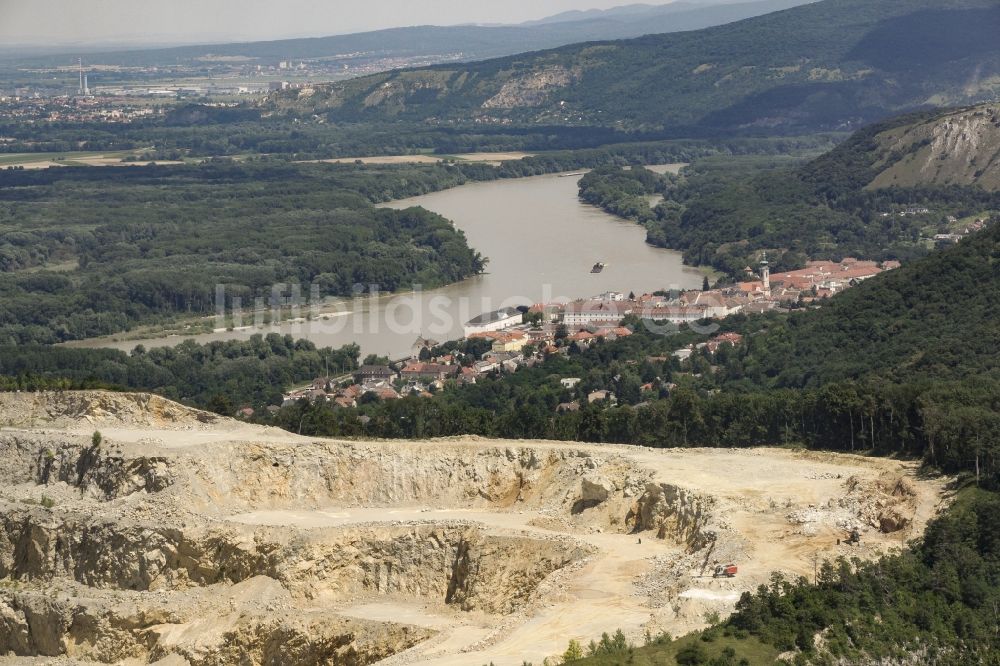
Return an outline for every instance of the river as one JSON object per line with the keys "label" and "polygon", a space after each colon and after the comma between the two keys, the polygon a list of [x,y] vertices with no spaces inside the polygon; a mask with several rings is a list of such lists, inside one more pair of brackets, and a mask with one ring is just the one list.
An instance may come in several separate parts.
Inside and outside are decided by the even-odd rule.
{"label": "river", "polygon": [[[128,350],[140,343],[147,347],[173,345],[188,337],[202,343],[214,340],[244,339],[255,333],[275,332],[308,339],[320,346],[335,346],[357,341],[364,354],[373,353],[398,358],[407,355],[418,334],[440,341],[462,337],[463,323],[477,314],[502,307],[587,297],[610,291],[639,293],[659,289],[700,289],[703,273],[683,264],[679,253],[646,245],[644,228],[579,202],[576,176],[550,175],[536,177],[476,183],[387,204],[395,209],[420,205],[449,219],[466,234],[469,244],[490,259],[485,274],[439,289],[387,296],[360,297],[323,306],[327,314],[301,318],[278,325],[247,326],[191,336],[171,336],[138,341],[105,339],[83,341],[73,346],[112,347]],[[597,261],[607,264],[603,272],[594,275],[590,269]]]}

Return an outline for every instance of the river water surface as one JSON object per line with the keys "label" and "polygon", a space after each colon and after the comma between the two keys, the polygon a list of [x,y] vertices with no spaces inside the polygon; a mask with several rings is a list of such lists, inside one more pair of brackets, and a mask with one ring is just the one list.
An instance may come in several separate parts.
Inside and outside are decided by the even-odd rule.
{"label": "river water surface", "polygon": [[[331,314],[274,325],[247,327],[192,336],[172,336],[141,341],[101,339],[75,343],[79,346],[130,349],[140,342],[147,347],[173,345],[188,337],[203,343],[213,340],[244,339],[255,333],[275,332],[309,339],[320,346],[340,346],[354,341],[360,345],[364,354],[374,353],[399,358],[407,355],[418,334],[438,340],[461,338],[465,321],[483,312],[508,306],[588,297],[610,291],[639,293],[659,289],[700,289],[703,273],[683,265],[680,253],[647,246],[643,227],[612,216],[578,201],[578,175],[550,175],[477,183],[386,204],[397,209],[420,205],[453,221],[466,234],[469,245],[490,259],[484,274],[444,288],[397,295],[355,299],[324,306]],[[606,268],[599,274],[590,273],[595,262],[605,262]]]}

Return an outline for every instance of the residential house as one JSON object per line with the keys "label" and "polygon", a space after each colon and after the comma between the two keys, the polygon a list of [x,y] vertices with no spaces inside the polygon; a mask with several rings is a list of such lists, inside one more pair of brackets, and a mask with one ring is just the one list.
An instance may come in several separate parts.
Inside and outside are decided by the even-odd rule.
{"label": "residential house", "polygon": [[329,399],[327,394],[325,390],[321,389],[311,389],[306,392],[306,396],[313,402],[325,402]]}
{"label": "residential house", "polygon": [[586,330],[581,330],[565,338],[569,341],[586,345],[599,336]]}
{"label": "residential house", "polygon": [[933,236],[933,240],[937,243],[942,244],[952,244],[957,243],[963,238],[962,234],[953,233],[949,234],[937,234]]}
{"label": "residential house", "polygon": [[559,304],[543,304],[539,303],[531,306],[528,310],[528,314],[542,314],[542,323],[555,321],[557,319],[562,315],[563,310],[563,306]]}
{"label": "residential house", "polygon": [[531,338],[523,331],[515,330],[513,331],[493,331],[478,333],[468,336],[470,339],[480,338],[492,340],[492,350],[495,352],[518,352],[531,342]]}
{"label": "residential house", "polygon": [[422,379],[431,380],[443,380],[454,377],[459,374],[459,367],[455,365],[448,365],[433,363],[410,362],[404,366],[400,373],[401,378],[405,380],[418,380]]}
{"label": "residential house", "polygon": [[626,327],[618,326],[601,326],[594,330],[593,332],[595,336],[611,341],[630,336],[634,333]]}
{"label": "residential house", "polygon": [[717,352],[719,348],[723,345],[737,346],[742,342],[743,338],[741,334],[733,332],[729,332],[718,335],[709,340],[706,344],[707,349],[712,353]]}
{"label": "residential house", "polygon": [[682,348],[674,351],[672,355],[682,361],[686,360],[691,357],[694,352],[694,348]]}
{"label": "residential house", "polygon": [[473,368],[477,374],[484,374],[498,370],[500,366],[500,362],[493,359],[484,359],[474,363]]}
{"label": "residential house", "polygon": [[473,368],[467,367],[463,367],[457,377],[458,382],[461,384],[475,384],[477,380],[477,376],[479,373]]}
{"label": "residential house", "polygon": [[377,396],[382,400],[396,400],[401,398],[398,392],[394,389],[390,387],[386,387],[381,389],[376,392]]}
{"label": "residential house", "polygon": [[427,350],[428,352],[441,344],[437,341],[429,338],[425,338],[419,335],[411,346],[410,355],[411,360],[419,360],[420,355],[423,350]]}
{"label": "residential house", "polygon": [[690,306],[705,307],[705,318],[723,318],[739,312],[746,300],[744,299],[728,297],[718,290],[706,291],[699,291],[693,290],[682,293],[678,299],[680,304]]}

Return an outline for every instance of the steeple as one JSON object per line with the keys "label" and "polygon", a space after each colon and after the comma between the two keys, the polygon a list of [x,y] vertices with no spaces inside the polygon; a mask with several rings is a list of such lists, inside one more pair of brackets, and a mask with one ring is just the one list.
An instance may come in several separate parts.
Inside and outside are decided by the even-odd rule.
{"label": "steeple", "polygon": [[760,271],[763,287],[763,291],[765,298],[771,299],[770,274],[770,268],[766,256],[766,251],[760,264]]}

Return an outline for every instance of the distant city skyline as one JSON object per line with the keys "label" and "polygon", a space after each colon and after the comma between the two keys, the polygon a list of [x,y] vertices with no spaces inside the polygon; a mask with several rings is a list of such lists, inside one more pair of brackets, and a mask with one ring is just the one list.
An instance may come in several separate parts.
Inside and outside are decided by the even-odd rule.
{"label": "distant city skyline", "polygon": [[[514,23],[541,18],[569,10],[604,9],[631,3],[627,0],[507,0],[500,2],[481,0],[369,0],[363,3],[334,1],[298,0],[0,0],[0,40],[5,46],[28,45],[35,47],[70,45],[195,43],[276,39],[343,34],[386,28],[428,24],[449,25],[468,23]],[[663,0],[650,0],[649,4],[668,4]]]}

